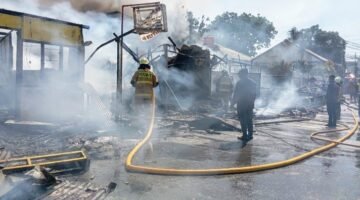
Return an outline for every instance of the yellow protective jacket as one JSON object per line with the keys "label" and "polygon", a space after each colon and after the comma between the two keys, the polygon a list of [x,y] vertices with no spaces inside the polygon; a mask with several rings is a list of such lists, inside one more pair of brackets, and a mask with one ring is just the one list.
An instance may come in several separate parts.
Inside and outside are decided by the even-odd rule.
{"label": "yellow protective jacket", "polygon": [[152,72],[150,70],[144,69],[138,69],[140,70],[136,71],[132,78],[131,83],[135,88],[135,97],[152,98],[153,94],[153,88],[157,86],[158,85],[158,81],[156,75]]}

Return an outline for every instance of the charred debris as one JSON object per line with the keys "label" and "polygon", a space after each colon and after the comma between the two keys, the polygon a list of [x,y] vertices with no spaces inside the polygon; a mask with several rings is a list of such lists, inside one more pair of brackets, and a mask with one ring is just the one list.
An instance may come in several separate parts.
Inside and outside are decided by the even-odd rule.
{"label": "charred debris", "polygon": [[[84,41],[82,35],[67,35],[75,42],[63,44],[62,37],[57,42],[58,46],[47,47],[49,41],[38,42],[31,33],[22,39],[21,34],[0,29],[2,35],[0,51],[4,55],[0,58],[2,71],[8,83],[1,91],[4,98],[1,109],[0,142],[0,197],[8,199],[103,199],[116,188],[117,184],[113,182],[97,185],[90,181],[96,177],[81,179],[82,175],[89,174],[89,168],[95,167],[104,160],[118,162],[124,157],[124,152],[128,152],[142,134],[144,127],[139,127],[129,120],[124,123],[115,123],[111,112],[113,103],[103,100],[112,98],[98,95],[93,87],[84,84],[84,64],[79,61],[84,59]],[[280,56],[279,62],[270,62],[266,55],[257,57],[254,61],[244,60],[239,56],[240,52],[227,51],[222,47],[214,43],[183,45],[179,48],[171,39],[171,44],[161,45],[162,49],[153,54],[151,49],[148,56],[160,80],[160,86],[157,94],[159,115],[167,115],[164,119],[158,121],[158,129],[187,130],[201,130],[206,134],[218,134],[222,131],[240,131],[234,108],[225,113],[220,104],[215,88],[215,83],[224,69],[236,83],[238,71],[242,68],[249,68],[251,77],[257,82],[258,101],[255,116],[256,120],[297,119],[315,116],[319,107],[324,104],[324,81],[308,73],[303,73],[290,69],[296,67],[296,60],[286,60]],[[27,45],[36,45],[41,65],[38,70],[24,70],[22,61],[23,49]],[[29,17],[65,26],[77,33],[81,33],[87,26],[18,13],[14,13],[25,20]],[[55,51],[57,55],[58,63],[56,70],[46,65],[45,58],[49,57]],[[14,64],[11,41],[17,39],[17,51],[18,58],[14,72],[10,66]],[[289,96],[294,96],[293,101],[285,107],[281,102]],[[121,137],[115,134],[119,129],[120,125],[122,131],[132,133]],[[66,52],[68,54],[67,62],[74,65],[66,69],[64,62]],[[135,59],[139,57],[128,46],[126,50]],[[290,48],[291,44],[285,43],[281,48]],[[282,70],[275,70],[276,67],[290,71],[284,74]],[[101,119],[88,117],[102,115]],[[12,11],[0,11],[9,14],[14,14]],[[310,58],[307,63],[314,63]],[[122,140],[127,139],[126,145]],[[48,121],[43,123],[35,121]],[[116,169],[114,175],[119,173]],[[57,110],[62,110],[61,115]],[[59,154],[53,152],[65,152]]]}
{"label": "charred debris", "polygon": [[[9,161],[13,158],[29,155],[41,155],[53,152],[59,152],[73,150],[80,150],[86,153],[85,161],[67,164],[49,165],[21,170],[16,170],[0,175],[0,184],[4,186],[0,190],[0,195],[8,199],[22,198],[26,196],[30,199],[103,199],[116,188],[116,183],[112,182],[107,185],[98,186],[90,181],[78,180],[74,177],[80,177],[88,171],[89,166],[103,160],[112,160],[124,156],[122,152],[128,151],[133,144],[129,142],[125,145],[119,137],[108,135],[98,136],[106,132],[116,132],[116,126],[108,125],[100,127],[92,126],[84,126],[86,122],[80,119],[79,123],[72,123],[57,125],[49,123],[45,124],[25,123],[9,121],[1,129],[13,133],[16,140],[2,137],[0,145],[0,160]],[[229,59],[225,56],[214,54],[213,50],[196,45],[184,45],[178,49],[168,46],[162,55],[152,61],[153,66],[164,67],[160,70],[156,71],[160,77],[160,85],[158,107],[159,112],[167,117],[158,122],[159,129],[169,130],[180,130],[201,131],[205,134],[221,134],[221,131],[241,131],[236,116],[234,109],[224,112],[219,104],[214,87],[214,83],[221,70],[228,70],[235,81],[237,77],[237,71],[244,67],[252,67],[239,61]],[[284,108],[279,108],[266,101],[271,95],[266,93],[267,88],[259,88],[259,94],[260,102],[257,106],[255,117],[258,121],[272,121],[282,119],[290,120],[314,117],[323,103],[324,91],[320,82],[311,86],[295,86],[295,92],[290,94],[297,96],[296,103]],[[127,124],[128,131],[138,133],[124,137],[128,139],[136,138],[141,134],[136,124]],[[280,92],[288,87],[289,80],[283,82],[283,86],[276,88]],[[2,168],[10,167],[14,162],[5,162],[0,164]],[[254,76],[260,84],[262,74],[253,72]],[[49,158],[52,159],[71,159],[75,157]],[[269,85],[262,83],[264,87]],[[27,134],[32,136],[23,137]],[[5,143],[14,144],[10,146]]]}

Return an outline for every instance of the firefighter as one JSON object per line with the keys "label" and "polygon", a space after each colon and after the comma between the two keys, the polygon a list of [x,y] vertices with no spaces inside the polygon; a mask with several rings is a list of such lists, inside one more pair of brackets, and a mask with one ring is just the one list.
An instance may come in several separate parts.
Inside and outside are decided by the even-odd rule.
{"label": "firefighter", "polygon": [[240,79],[237,83],[235,87],[234,93],[231,105],[233,107],[236,103],[237,107],[237,112],[240,122],[243,135],[240,139],[246,142],[253,138],[253,114],[254,104],[256,97],[256,83],[252,80],[248,78],[248,71],[246,68],[240,70],[239,75]]}
{"label": "firefighter", "polygon": [[221,73],[221,77],[217,80],[216,85],[216,93],[220,99],[222,106],[222,107],[227,113],[228,109],[231,97],[233,90],[233,84],[231,79],[227,71],[225,70],[224,69]]}
{"label": "firefighter", "polygon": [[152,89],[159,85],[156,75],[151,71],[150,72],[151,66],[149,65],[149,61],[145,58],[141,58],[139,64],[140,62],[140,65],[131,80],[131,85],[136,88],[135,89],[135,105],[139,108],[151,104],[154,93]]}

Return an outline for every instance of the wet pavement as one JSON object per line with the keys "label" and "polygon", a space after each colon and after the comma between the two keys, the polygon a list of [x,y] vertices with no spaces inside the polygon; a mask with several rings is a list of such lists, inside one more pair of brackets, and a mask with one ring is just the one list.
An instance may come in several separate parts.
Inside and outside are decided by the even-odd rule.
{"label": "wet pavement", "polygon": [[[360,185],[358,181],[360,177],[360,149],[340,145],[335,148],[293,165],[281,168],[265,171],[232,175],[206,176],[167,176],[127,173],[121,164],[118,180],[119,188],[111,195],[109,199],[355,199],[360,199]],[[228,167],[262,164],[290,158],[327,143],[319,141],[311,141],[310,136],[311,132],[327,129],[324,122],[314,121],[297,122],[272,124],[264,126],[258,126],[254,139],[242,148],[236,138],[239,134],[238,132],[222,132],[218,134],[209,134],[202,132],[188,132],[184,129],[175,133],[161,128],[156,129],[152,142],[152,152],[150,146],[146,146],[135,158],[135,164],[160,167],[189,168],[205,168]],[[345,112],[342,122],[349,125],[353,124],[350,112]],[[344,135],[346,131],[330,135],[335,138]],[[317,119],[324,120],[327,116],[323,113],[318,115]],[[356,133],[350,140],[360,140],[360,136]],[[126,154],[118,162],[123,164]],[[90,173],[96,174],[98,170],[92,169]],[[113,178],[110,173],[107,178]],[[112,166],[108,166],[109,171]]]}
{"label": "wet pavement", "polygon": [[[38,133],[39,137],[35,137],[37,142],[34,146],[35,150],[30,153],[37,153],[47,147],[48,151],[85,147],[77,140],[71,140],[78,137],[90,138],[99,137],[98,139],[88,139],[87,145],[91,160],[90,170],[81,176],[66,177],[71,181],[89,181],[97,185],[107,185],[111,180],[119,185],[116,190],[107,197],[110,199],[235,199],[360,199],[360,149],[341,145],[296,164],[281,168],[266,171],[229,175],[207,176],[169,176],[128,173],[124,168],[124,164],[127,154],[143,135],[135,130],[127,129],[119,132],[115,131],[92,132],[85,134],[86,130],[76,135],[69,133],[72,131],[64,131],[59,138],[59,132],[54,132],[52,136],[44,136]],[[203,168],[210,168],[231,167],[263,164],[287,159],[326,144],[326,142],[310,140],[310,135],[313,131],[326,130],[324,119],[328,119],[325,113],[320,113],[316,116],[317,121],[306,121],[257,125],[253,140],[244,145],[236,138],[241,134],[228,128],[208,131],[195,129],[183,122],[174,125],[173,121],[157,116],[157,126],[151,141],[151,145],[147,145],[135,156],[134,163],[148,166],[198,169]],[[10,144],[22,145],[35,140],[30,134],[27,138],[28,141],[20,140],[21,134],[14,130],[17,134],[10,137],[8,130],[0,132],[0,136]],[[344,111],[341,122],[352,127],[353,123],[350,111]],[[348,132],[343,131],[338,133],[325,135],[334,139],[342,136]],[[360,141],[360,137],[357,132],[350,140]],[[14,148],[15,156],[25,152]],[[192,121],[184,115],[184,120]],[[16,137],[16,141],[11,141],[11,137]],[[109,147],[104,149],[100,145]],[[41,140],[46,137],[46,142]],[[3,146],[8,147],[5,142]]]}

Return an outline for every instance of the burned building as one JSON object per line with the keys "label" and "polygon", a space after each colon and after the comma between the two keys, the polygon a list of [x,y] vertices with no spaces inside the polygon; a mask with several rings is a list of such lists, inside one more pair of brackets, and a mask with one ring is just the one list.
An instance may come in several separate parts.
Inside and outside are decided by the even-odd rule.
{"label": "burned building", "polygon": [[69,117],[74,117],[83,111],[84,95],[81,88],[81,84],[84,79],[84,46],[83,29],[88,27],[83,25],[17,12],[1,9],[0,12],[0,51],[1,91],[3,97],[2,104],[5,107],[19,119],[26,120],[63,120]]}
{"label": "burned building", "polygon": [[300,46],[289,40],[284,40],[284,41],[276,45],[270,49],[252,59],[252,63],[251,72],[258,72],[262,73],[262,82],[266,82],[268,78],[269,79],[273,79],[279,82],[283,82],[287,80],[295,80],[299,86],[305,84],[309,78],[318,74],[331,73],[335,71],[334,64],[332,61],[321,56],[308,49],[301,48]]}
{"label": "burned building", "polygon": [[[181,72],[178,74],[169,74],[169,85],[173,88],[175,93],[181,96],[186,97],[191,97],[195,99],[206,99],[210,97],[211,93],[211,76],[210,53],[208,50],[205,50],[198,46],[194,45],[189,46],[183,45],[176,56],[169,59],[168,66],[170,73]],[[181,84],[170,77],[173,76],[179,76],[177,75],[183,76],[190,75],[193,83],[191,84],[185,80]],[[177,69],[173,72],[172,69]]]}
{"label": "burned building", "polygon": [[261,85],[262,103],[272,108],[277,108],[277,110],[283,110],[294,107],[302,107],[300,106],[313,107],[324,103],[324,86],[327,80],[328,75],[335,72],[335,64],[330,60],[323,57],[308,49],[300,47],[300,46],[290,40],[285,40],[261,54],[252,59],[252,64],[251,71],[261,73]]}

